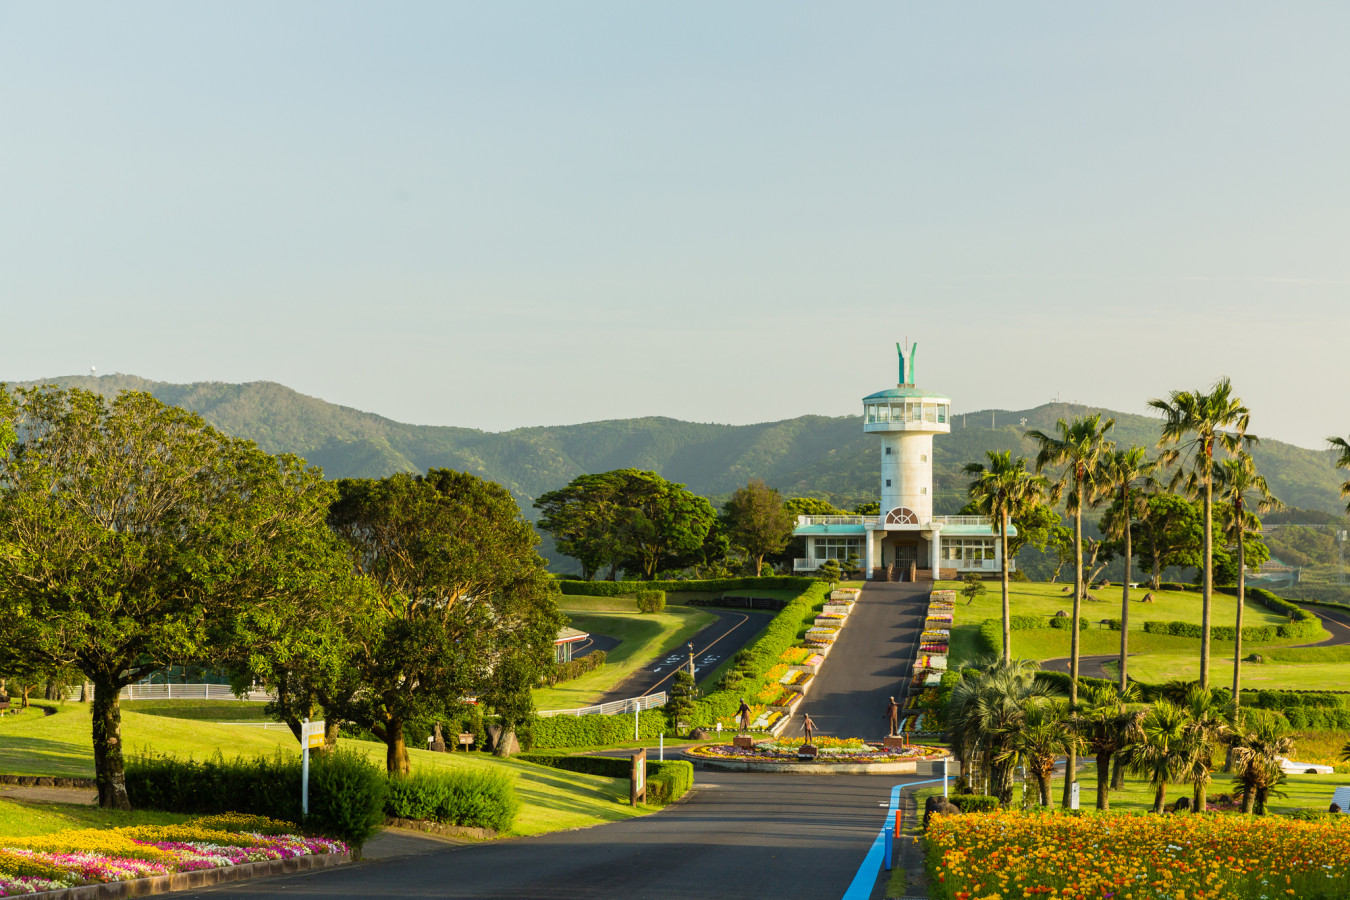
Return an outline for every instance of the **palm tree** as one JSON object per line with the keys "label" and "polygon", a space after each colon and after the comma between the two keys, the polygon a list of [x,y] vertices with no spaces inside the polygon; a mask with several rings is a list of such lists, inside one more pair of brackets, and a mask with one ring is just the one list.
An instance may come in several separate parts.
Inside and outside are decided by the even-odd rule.
{"label": "palm tree", "polygon": [[[1336,463],[1337,468],[1350,470],[1350,440],[1339,437],[1329,437],[1328,442],[1332,450],[1340,452],[1340,456]],[[1341,497],[1350,497],[1350,479],[1341,486]],[[1350,503],[1347,503],[1347,512],[1350,512]]]}
{"label": "palm tree", "polygon": [[1187,719],[1186,729],[1188,753],[1184,779],[1193,784],[1195,813],[1206,812],[1207,788],[1212,776],[1214,751],[1218,743],[1230,734],[1235,712],[1231,702],[1223,700],[1208,688],[1194,684],[1188,691],[1183,709]]}
{"label": "palm tree", "polygon": [[[1115,424],[1111,417],[1102,422],[1101,414],[1077,418],[1070,423],[1061,418],[1056,423],[1057,436],[1033,429],[1025,433],[1040,445],[1036,461],[1037,472],[1048,466],[1064,466],[1061,477],[1056,487],[1056,494],[1071,485],[1067,498],[1068,511],[1073,514],[1075,523],[1074,539],[1075,575],[1071,635],[1070,676],[1070,710],[1077,706],[1079,667],[1079,628],[1081,602],[1085,593],[1083,582],[1083,564],[1082,511],[1099,489],[1101,462],[1112,445],[1105,435]],[[1062,800],[1062,807],[1069,807],[1076,768],[1076,748],[1070,746],[1067,758],[1066,777]]]}
{"label": "palm tree", "polygon": [[1246,451],[1240,451],[1234,456],[1219,462],[1213,474],[1219,501],[1225,509],[1226,531],[1237,551],[1237,603],[1232,698],[1235,708],[1240,706],[1242,635],[1245,594],[1245,539],[1248,534],[1259,533],[1261,524],[1253,510],[1264,513],[1280,508],[1282,503],[1271,494],[1265,478],[1257,472],[1254,461]]}
{"label": "palm tree", "polygon": [[976,478],[969,486],[969,494],[978,513],[993,519],[1002,544],[1001,563],[1003,643],[1002,658],[1005,664],[1011,663],[1011,621],[1009,595],[1009,527],[1012,519],[1020,517],[1046,501],[1053,491],[1047,479],[1027,471],[1027,460],[1023,457],[1012,458],[1010,451],[986,451],[988,467],[979,463],[968,463],[963,470]]}
{"label": "palm tree", "polygon": [[[1282,718],[1277,715],[1260,714],[1250,717],[1250,726],[1236,733],[1232,739],[1235,778],[1243,786],[1243,812],[1264,815],[1268,795],[1285,777],[1280,763],[1294,752],[1294,740]],[[1258,714],[1266,711],[1252,710]]]}
{"label": "palm tree", "polygon": [[[1030,699],[1045,697],[1045,690],[1035,679],[1037,668],[1034,662],[1018,659],[1009,664],[996,660],[976,665],[980,671],[966,676],[953,689],[948,709],[948,725],[963,772],[972,785],[979,782],[981,774],[988,777],[991,791],[1005,804],[1011,799],[1012,785],[1011,775],[1014,765],[1007,754],[1013,737],[1020,728],[1024,707]],[[981,759],[980,772],[976,772],[976,759]]]}
{"label": "palm tree", "polygon": [[1056,759],[1065,753],[1070,743],[1077,743],[1081,740],[1068,724],[1068,706],[1061,701],[1042,698],[1031,698],[1024,702],[1020,721],[1016,730],[1011,735],[1004,755],[1011,766],[1024,765],[1037,783],[1037,801],[1042,808],[1051,804],[1051,785]]}
{"label": "palm tree", "polygon": [[1182,708],[1166,700],[1156,701],[1140,723],[1140,740],[1134,745],[1130,769],[1148,778],[1156,786],[1153,813],[1163,813],[1167,786],[1183,777],[1191,753],[1188,745],[1187,718]]}
{"label": "palm tree", "polygon": [[1151,399],[1149,405],[1163,412],[1164,420],[1158,447],[1166,448],[1159,458],[1163,465],[1181,464],[1172,480],[1172,488],[1184,483],[1188,493],[1201,497],[1203,508],[1202,621],[1200,684],[1207,689],[1209,685],[1209,661],[1213,570],[1212,559],[1213,509],[1213,464],[1216,445],[1230,453],[1235,453],[1244,446],[1256,443],[1256,438],[1246,434],[1251,413],[1232,393],[1231,382],[1225,376],[1208,391],[1172,391],[1169,400]]}
{"label": "palm tree", "polygon": [[1145,710],[1131,709],[1126,704],[1137,701],[1138,695],[1132,685],[1126,692],[1118,692],[1112,687],[1097,685],[1086,689],[1084,702],[1075,712],[1071,720],[1073,726],[1090,752],[1095,756],[1098,775],[1096,809],[1108,811],[1112,756],[1139,739],[1139,724],[1145,715]]}
{"label": "palm tree", "polygon": [[1145,448],[1134,446],[1127,449],[1114,449],[1106,456],[1103,466],[1102,485],[1115,503],[1113,514],[1108,514],[1105,523],[1111,536],[1123,540],[1125,569],[1122,584],[1122,609],[1120,633],[1119,690],[1124,692],[1128,684],[1127,665],[1129,621],[1129,595],[1132,576],[1132,520],[1144,514],[1147,504],[1146,497],[1138,490],[1139,482],[1150,483],[1158,462],[1147,460]]}

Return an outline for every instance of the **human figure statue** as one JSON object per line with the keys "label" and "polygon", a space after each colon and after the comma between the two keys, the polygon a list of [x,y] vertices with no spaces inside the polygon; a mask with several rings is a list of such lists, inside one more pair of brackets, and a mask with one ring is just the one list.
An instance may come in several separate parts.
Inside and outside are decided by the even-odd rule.
{"label": "human figure statue", "polygon": [[808,714],[803,713],[803,728],[806,744],[812,744],[815,724]]}
{"label": "human figure statue", "polygon": [[889,726],[888,735],[893,736],[897,734],[898,730],[899,707],[893,695],[889,700],[886,711],[886,716]]}
{"label": "human figure statue", "polygon": [[750,720],[751,708],[742,697],[741,699],[737,714],[739,719],[741,733],[748,733],[750,726]]}

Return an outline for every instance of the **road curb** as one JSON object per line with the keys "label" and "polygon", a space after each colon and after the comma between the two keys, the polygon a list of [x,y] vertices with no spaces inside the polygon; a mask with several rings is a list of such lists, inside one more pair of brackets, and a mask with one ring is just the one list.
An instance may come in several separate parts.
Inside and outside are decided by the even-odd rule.
{"label": "road curb", "polygon": [[86,885],[54,891],[41,892],[22,895],[33,900],[120,900],[201,888],[260,877],[293,873],[351,863],[351,852],[342,852],[263,861],[239,865],[130,880]]}

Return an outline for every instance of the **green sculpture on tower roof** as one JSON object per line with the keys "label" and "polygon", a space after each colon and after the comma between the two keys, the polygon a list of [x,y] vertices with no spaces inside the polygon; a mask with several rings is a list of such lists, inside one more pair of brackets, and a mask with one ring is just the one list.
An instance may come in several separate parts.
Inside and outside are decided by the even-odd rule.
{"label": "green sculpture on tower roof", "polygon": [[910,378],[906,380],[906,357],[901,343],[897,342],[896,346],[899,359],[899,385],[916,384],[915,375],[915,359],[917,351],[917,342],[913,343],[909,356],[908,365]]}

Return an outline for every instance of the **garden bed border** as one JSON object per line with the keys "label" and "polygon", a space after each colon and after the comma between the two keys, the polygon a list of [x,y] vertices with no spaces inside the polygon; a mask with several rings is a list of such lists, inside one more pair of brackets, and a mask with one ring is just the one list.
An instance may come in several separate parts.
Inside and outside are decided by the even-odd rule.
{"label": "garden bed border", "polygon": [[18,895],[35,900],[119,900],[201,888],[259,877],[294,873],[349,863],[353,860],[350,852],[340,852],[262,861],[237,865],[128,880],[85,885],[57,890]]}

